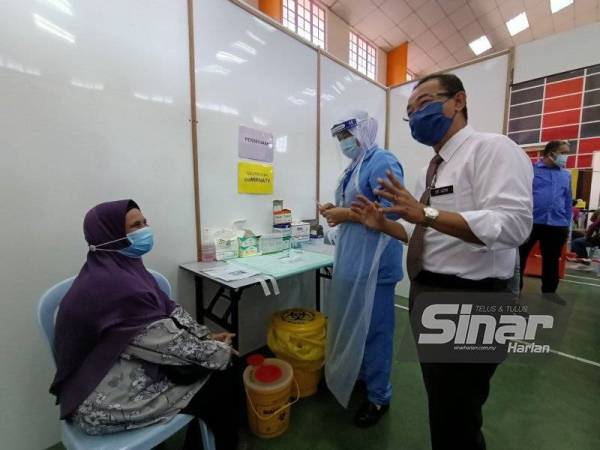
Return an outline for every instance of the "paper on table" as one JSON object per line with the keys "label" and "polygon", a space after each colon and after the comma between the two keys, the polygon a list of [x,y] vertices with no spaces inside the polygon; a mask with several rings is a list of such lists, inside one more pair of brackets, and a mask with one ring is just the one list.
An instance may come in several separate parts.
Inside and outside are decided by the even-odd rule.
{"label": "paper on table", "polygon": [[215,268],[206,270],[203,272],[215,278],[218,278],[225,281],[232,281],[244,279],[255,276],[261,274],[258,271],[239,266],[234,264],[228,263],[229,264]]}

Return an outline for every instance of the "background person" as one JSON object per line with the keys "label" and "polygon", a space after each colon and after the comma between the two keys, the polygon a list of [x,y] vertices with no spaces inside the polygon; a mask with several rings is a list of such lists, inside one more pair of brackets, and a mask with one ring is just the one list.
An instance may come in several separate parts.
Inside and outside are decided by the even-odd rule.
{"label": "background person", "polygon": [[539,241],[542,258],[542,280],[541,289],[542,293],[555,293],[559,283],[559,260],[562,249],[567,240],[571,222],[572,206],[571,183],[571,174],[565,168],[570,147],[567,141],[550,141],[545,146],[542,158],[534,164],[533,197],[533,226],[530,236],[519,248],[520,258],[521,278],[520,287],[523,288],[523,275],[525,271],[528,256],[535,243]]}
{"label": "background person", "polygon": [[587,229],[584,237],[578,238],[572,241],[571,242],[571,248],[577,255],[579,261],[585,265],[590,265],[591,263],[590,255],[588,255],[588,248],[600,246],[600,211],[595,211],[591,217],[591,223]]}

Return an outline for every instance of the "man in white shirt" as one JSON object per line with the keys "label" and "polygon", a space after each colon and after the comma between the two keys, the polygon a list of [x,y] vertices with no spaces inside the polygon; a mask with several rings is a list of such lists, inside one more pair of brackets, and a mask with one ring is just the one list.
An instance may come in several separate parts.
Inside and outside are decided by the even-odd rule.
{"label": "man in white shirt", "polygon": [[[460,78],[450,74],[436,74],[425,78],[416,85],[408,102],[407,113],[412,135],[420,143],[434,147],[435,155],[428,167],[424,168],[413,195],[391,176],[381,181],[382,189],[378,194],[394,203],[391,208],[382,208],[361,197],[353,209],[361,215],[363,224],[384,232],[408,244],[407,269],[411,282],[409,304],[411,311],[419,294],[438,291],[507,292],[507,281],[513,277],[518,247],[528,238],[532,225],[532,165],[525,152],[504,135],[475,132],[468,124],[466,94]],[[422,362],[421,366],[428,397],[431,434],[433,449],[484,450],[485,442],[481,430],[483,405],[488,397],[490,380],[498,364],[477,363],[472,364],[435,362]],[[397,222],[387,220],[384,213],[397,213],[402,218]]]}

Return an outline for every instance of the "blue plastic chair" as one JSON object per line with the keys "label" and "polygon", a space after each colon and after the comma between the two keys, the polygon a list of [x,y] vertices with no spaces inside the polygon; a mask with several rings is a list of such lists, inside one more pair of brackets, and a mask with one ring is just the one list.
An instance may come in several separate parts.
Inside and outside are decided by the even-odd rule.
{"label": "blue plastic chair", "polygon": [[[149,450],[158,445],[180,430],[195,418],[191,415],[179,414],[167,423],[154,425],[129,431],[105,435],[93,436],[86,434],[76,426],[61,419],[61,431],[62,441],[67,450]],[[54,360],[55,356],[53,347],[55,318],[59,306],[64,296],[71,286],[75,277],[71,277],[55,285],[46,291],[39,301],[37,315],[38,323],[47,342]],[[202,420],[198,419],[202,434],[202,443],[205,450],[215,450],[214,436]],[[159,286],[167,295],[171,295],[171,287],[168,280],[158,272],[149,270],[156,280]]]}

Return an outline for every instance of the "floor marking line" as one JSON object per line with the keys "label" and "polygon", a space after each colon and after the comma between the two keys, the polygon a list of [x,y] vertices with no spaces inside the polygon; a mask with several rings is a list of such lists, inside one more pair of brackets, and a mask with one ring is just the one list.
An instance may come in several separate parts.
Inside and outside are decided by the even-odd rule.
{"label": "floor marking line", "polygon": [[600,284],[585,283],[583,282],[573,281],[564,279],[561,281],[574,284],[576,284],[590,286],[599,287],[600,289]]}
{"label": "floor marking line", "polygon": [[586,277],[584,276],[580,276],[568,274],[565,275],[568,277],[577,278],[590,280],[595,281],[599,281],[600,283],[600,278],[596,277],[592,277],[590,276]]}
{"label": "floor marking line", "polygon": [[550,348],[550,352],[558,355],[561,356],[572,359],[577,361],[598,367],[600,367],[600,363],[583,358],[565,353],[551,349]]}
{"label": "floor marking line", "polygon": [[[582,363],[588,364],[593,366],[600,367],[600,363],[590,360],[566,353],[559,351],[551,349],[550,350],[551,353],[571,359]],[[404,305],[395,304],[395,307],[401,309],[408,310],[408,307],[402,306]],[[584,284],[582,283],[577,283],[580,284]]]}

